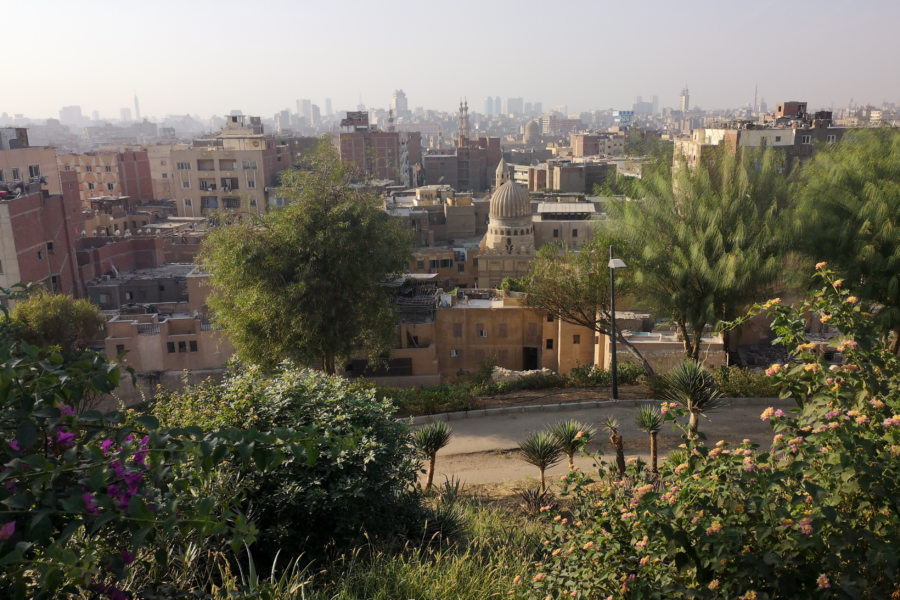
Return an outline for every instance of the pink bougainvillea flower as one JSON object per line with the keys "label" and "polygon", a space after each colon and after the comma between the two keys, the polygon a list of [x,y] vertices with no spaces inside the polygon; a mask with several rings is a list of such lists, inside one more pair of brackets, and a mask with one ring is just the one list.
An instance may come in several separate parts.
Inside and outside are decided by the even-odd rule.
{"label": "pink bougainvillea flower", "polygon": [[127,550],[123,549],[120,554],[120,556],[124,564],[129,564],[133,562],[135,558],[135,556]]}
{"label": "pink bougainvillea flower", "polygon": [[104,441],[100,443],[100,447],[104,455],[106,455],[109,451],[109,449],[113,446],[114,442],[110,439],[105,439]]}
{"label": "pink bougainvillea flower", "polygon": [[56,402],[56,406],[62,415],[73,415],[74,413],[72,407],[66,404],[61,402]]}
{"label": "pink bougainvillea flower", "polygon": [[10,521],[0,526],[0,541],[4,541],[10,538],[14,534],[16,525],[15,521]]}
{"label": "pink bougainvillea flower", "polygon": [[85,512],[90,515],[95,515],[99,514],[99,510],[96,503],[95,499],[92,493],[86,491],[82,496],[85,506]]}
{"label": "pink bougainvillea flower", "polygon": [[60,427],[57,431],[55,440],[52,441],[57,445],[61,447],[65,447],[71,445],[74,441],[76,435],[75,433],[67,432],[64,428]]}

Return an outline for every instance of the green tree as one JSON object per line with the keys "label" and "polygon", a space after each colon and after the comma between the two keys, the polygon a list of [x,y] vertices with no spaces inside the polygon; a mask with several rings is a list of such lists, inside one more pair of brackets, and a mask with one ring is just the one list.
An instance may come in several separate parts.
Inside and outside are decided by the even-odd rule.
{"label": "green tree", "polygon": [[520,449],[524,460],[540,469],[540,489],[542,493],[546,491],[545,473],[546,469],[551,467],[560,461],[562,449],[557,439],[549,432],[538,432],[529,436],[520,443]]}
{"label": "green tree", "polygon": [[612,202],[613,226],[624,242],[622,252],[628,265],[636,293],[658,311],[670,313],[682,333],[685,355],[699,360],[702,334],[706,326],[734,318],[768,286],[776,282],[782,270],[784,251],[784,235],[779,222],[788,205],[788,179],[782,174],[783,158],[772,150],[762,153],[747,150],[735,153],[722,149],[691,169],[682,161],[670,177],[660,173],[642,182],[643,199],[637,202]]}
{"label": "green tree", "polygon": [[446,422],[440,421],[427,424],[413,433],[413,443],[415,447],[420,453],[428,458],[429,462],[426,484],[423,491],[427,494],[430,490],[432,486],[437,452],[448,444],[452,435],[452,429]]}
{"label": "green tree", "polygon": [[214,229],[205,240],[201,260],[211,276],[213,292],[208,300],[216,321],[224,326],[241,359],[270,369],[286,358],[306,363],[320,362],[326,372],[334,373],[338,361],[361,349],[376,357],[387,350],[396,324],[385,279],[406,266],[411,247],[410,233],[383,211],[377,196],[351,183],[352,171],[341,163],[333,147],[324,140],[307,162],[308,169],[284,171],[278,193],[288,199],[288,205],[252,221]]}
{"label": "green tree", "polygon": [[575,468],[574,455],[577,451],[585,446],[596,432],[596,430],[592,425],[578,421],[579,420],[569,419],[555,424],[551,430],[552,434],[567,457],[570,470]]}
{"label": "green tree", "polygon": [[800,231],[801,248],[815,261],[826,261],[860,297],[882,305],[876,317],[884,332],[893,332],[890,350],[896,354],[900,351],[900,131],[885,129],[850,132],[838,145],[820,150],[802,172],[798,193],[797,223]]}
{"label": "green tree", "polygon": [[663,416],[659,408],[654,405],[643,405],[635,415],[635,423],[640,430],[649,435],[650,439],[650,445],[651,467],[653,473],[658,473],[658,442],[657,437],[663,422]]}
{"label": "green tree", "polygon": [[105,317],[98,307],[86,299],[75,299],[68,295],[51,293],[39,287],[23,299],[18,301],[11,312],[11,318],[24,327],[23,339],[28,342],[39,347],[58,346],[65,352],[69,352],[93,340],[97,337],[106,321]]}
{"label": "green tree", "polygon": [[688,413],[689,417],[689,426],[688,431],[691,436],[696,436],[698,429],[699,417],[723,405],[723,398],[713,376],[698,362],[691,360],[687,360],[663,377],[664,390],[664,398],[673,403]]}
{"label": "green tree", "polygon": [[[550,244],[540,249],[531,264],[529,272],[522,280],[525,286],[528,304],[538,310],[551,314],[565,322],[586,327],[603,335],[610,335],[610,288],[608,262],[608,247],[612,239],[605,230],[599,230],[593,239],[577,250]],[[648,373],[653,373],[652,367],[617,327],[617,340],[626,347],[627,351],[639,361]],[[617,275],[617,292],[628,293],[627,280]]]}

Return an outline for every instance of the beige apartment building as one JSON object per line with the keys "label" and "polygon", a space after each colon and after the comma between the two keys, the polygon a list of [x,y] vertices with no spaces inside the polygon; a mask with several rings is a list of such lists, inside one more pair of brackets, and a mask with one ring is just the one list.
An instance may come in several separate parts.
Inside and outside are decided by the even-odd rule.
{"label": "beige apartment building", "polygon": [[178,216],[198,217],[219,214],[247,215],[264,213],[269,205],[276,205],[282,202],[274,195],[274,189],[278,184],[278,172],[293,166],[290,145],[278,143],[273,137],[264,135],[260,117],[228,116],[227,121],[221,132],[213,137],[195,139],[191,147],[171,150],[169,162],[173,165],[170,178],[171,193],[176,203]]}
{"label": "beige apartment building", "polygon": [[63,193],[57,165],[57,154],[54,148],[30,147],[26,128],[0,128],[0,182],[5,190],[14,193],[18,188],[25,194],[30,183],[41,183],[41,189],[58,196]]}
{"label": "beige apartment building", "polygon": [[190,147],[185,144],[163,144],[146,147],[150,167],[151,181],[154,200],[170,200],[175,198],[172,182],[175,175],[175,166],[172,161],[171,154],[173,150],[183,150]]}

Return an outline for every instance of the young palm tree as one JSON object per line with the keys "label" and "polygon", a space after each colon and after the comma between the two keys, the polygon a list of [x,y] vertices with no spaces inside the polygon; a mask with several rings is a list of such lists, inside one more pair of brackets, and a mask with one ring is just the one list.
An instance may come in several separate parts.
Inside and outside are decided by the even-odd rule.
{"label": "young palm tree", "polygon": [[435,468],[436,456],[437,452],[448,444],[452,434],[452,429],[448,424],[442,421],[438,421],[426,425],[414,432],[413,437],[413,444],[418,451],[428,458],[429,462],[429,466],[426,484],[424,490],[426,494],[431,490]]}
{"label": "young palm tree", "polygon": [[706,417],[706,413],[724,405],[724,399],[712,375],[702,367],[700,363],[689,359],[663,377],[665,389],[664,398],[679,405],[690,413],[689,422],[689,433],[691,437],[696,436],[698,429],[698,422],[701,415]]}
{"label": "young palm tree", "polygon": [[554,425],[550,432],[556,440],[568,459],[569,468],[574,470],[574,464],[573,459],[576,452],[587,443],[596,432],[596,429],[591,425],[572,419],[561,421]]}
{"label": "young palm tree", "polygon": [[546,469],[556,464],[561,458],[562,449],[558,442],[552,434],[548,432],[539,432],[531,435],[519,444],[525,461],[539,468],[541,479],[541,492],[546,491],[545,474]]}
{"label": "young palm tree", "polygon": [[619,422],[613,417],[610,416],[605,419],[603,426],[609,435],[609,439],[615,450],[616,454],[616,464],[619,477],[624,477],[625,471],[624,443],[622,435],[619,432]]}
{"label": "young palm tree", "polygon": [[635,415],[635,422],[638,428],[650,436],[651,469],[653,473],[658,473],[658,458],[657,435],[662,426],[663,418],[660,410],[656,405],[648,404],[641,407]]}

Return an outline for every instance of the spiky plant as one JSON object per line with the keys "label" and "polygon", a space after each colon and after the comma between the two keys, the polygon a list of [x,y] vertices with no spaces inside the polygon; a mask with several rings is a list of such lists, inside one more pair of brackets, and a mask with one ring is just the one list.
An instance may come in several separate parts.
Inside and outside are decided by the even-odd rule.
{"label": "spiky plant", "polygon": [[619,423],[614,417],[608,416],[602,425],[609,435],[609,439],[615,450],[616,456],[616,460],[617,472],[620,478],[625,476],[625,471],[624,443],[622,435],[619,432]]}
{"label": "spiky plant", "polygon": [[635,422],[638,428],[649,435],[650,441],[651,469],[653,473],[658,473],[658,455],[657,434],[661,429],[663,421],[663,417],[659,407],[653,404],[647,404],[640,407],[635,416]]}
{"label": "spiky plant", "polygon": [[667,374],[663,376],[664,394],[665,399],[680,406],[689,412],[689,433],[691,437],[697,436],[699,417],[722,406],[725,401],[712,375],[698,362],[691,360],[687,360]]}
{"label": "spiky plant", "polygon": [[449,442],[452,435],[452,429],[448,424],[442,421],[439,421],[425,425],[413,433],[413,443],[416,449],[429,460],[429,465],[426,484],[423,491],[427,494],[431,490],[435,469],[436,455],[438,451],[446,446]]}
{"label": "spiky plant", "polygon": [[569,469],[574,469],[574,454],[587,443],[596,432],[596,429],[591,425],[573,419],[557,422],[550,431],[568,458]]}
{"label": "spiky plant", "polygon": [[520,443],[520,449],[525,461],[539,468],[540,474],[541,492],[546,491],[545,474],[546,469],[556,464],[561,459],[562,449],[554,436],[549,432],[543,432],[533,433]]}

